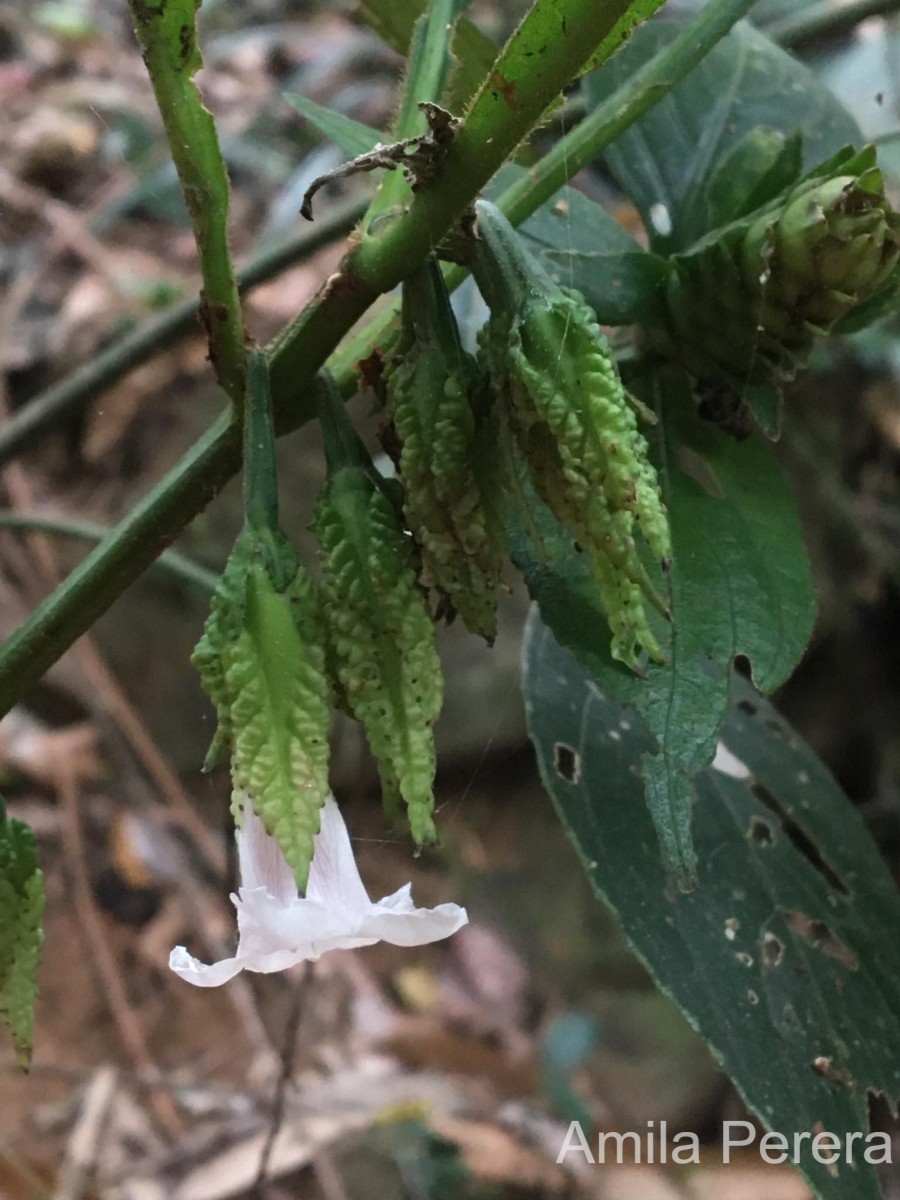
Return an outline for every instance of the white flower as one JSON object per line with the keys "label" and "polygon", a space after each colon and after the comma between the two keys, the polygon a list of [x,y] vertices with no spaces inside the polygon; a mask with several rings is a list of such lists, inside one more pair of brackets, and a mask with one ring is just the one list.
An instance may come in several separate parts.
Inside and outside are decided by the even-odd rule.
{"label": "white flower", "polygon": [[316,959],[329,950],[367,946],[383,940],[403,947],[424,944],[447,938],[468,922],[466,910],[450,902],[431,909],[414,907],[409,884],[377,903],[370,901],[358,872],[346,827],[336,802],[330,796],[323,807],[320,832],[316,837],[306,896],[300,898],[292,871],[275,839],[269,835],[247,802],[242,826],[237,832],[241,884],[238,895],[231,897],[236,909],[239,939],[235,956],[210,965],[201,964],[180,945],[171,952],[170,967],[184,979],[199,986],[220,986],[244,969],[266,973],[282,970],[306,960]]}

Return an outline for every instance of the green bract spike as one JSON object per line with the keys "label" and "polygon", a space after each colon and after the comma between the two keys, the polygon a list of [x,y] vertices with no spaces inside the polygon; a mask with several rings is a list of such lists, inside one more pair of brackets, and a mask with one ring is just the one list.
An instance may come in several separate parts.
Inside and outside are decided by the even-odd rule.
{"label": "green bract spike", "polygon": [[664,657],[644,611],[642,595],[664,615],[665,610],[642,560],[635,538],[638,530],[657,561],[665,565],[670,555],[669,528],[655,469],[607,343],[590,308],[580,293],[558,287],[526,249],[517,233],[496,206],[481,201],[477,206],[479,240],[473,269],[478,283],[491,308],[491,317],[482,337],[482,349],[492,380],[505,405],[508,422],[539,495],[590,556],[613,635],[612,654],[636,669],[642,649],[659,662]]}
{"label": "green bract spike", "polygon": [[400,444],[399,473],[404,489],[404,515],[421,550],[424,582],[443,592],[469,629],[492,641],[496,633],[496,604],[504,553],[502,524],[497,511],[502,511],[503,473],[497,446],[496,418],[481,394],[481,381],[475,360],[463,351],[439,264],[434,260],[404,283],[402,349],[387,366],[386,384],[390,410]]}
{"label": "green bract spike", "polygon": [[433,840],[435,754],[432,727],[439,714],[443,697],[443,682],[432,619],[417,581],[414,548],[336,394],[329,390],[322,394],[320,406],[329,472],[327,483],[316,507],[315,529],[320,543],[323,566],[322,603],[328,631],[330,659],[350,712],[364,725],[367,739],[380,768],[388,808],[398,792],[407,805],[413,835],[419,843]]}
{"label": "green bract spike", "polygon": [[34,1028],[34,1005],[37,993],[36,974],[42,941],[42,920],[45,902],[42,877],[38,864],[34,834],[24,823],[8,817],[0,799],[0,1019],[11,1031],[18,1059],[22,1067],[27,1068],[31,1057]]}
{"label": "green bract spike", "polygon": [[325,665],[325,644],[313,579],[298,562],[294,548],[279,530],[274,437],[265,355],[255,349],[248,357],[248,398],[245,429],[245,522],[213,597],[209,616],[192,659],[217,710],[218,729],[206,761],[210,767],[226,749],[231,750],[234,787],[247,794],[270,834],[276,837],[302,889],[306,884],[321,807],[329,793],[328,772],[329,688]]}

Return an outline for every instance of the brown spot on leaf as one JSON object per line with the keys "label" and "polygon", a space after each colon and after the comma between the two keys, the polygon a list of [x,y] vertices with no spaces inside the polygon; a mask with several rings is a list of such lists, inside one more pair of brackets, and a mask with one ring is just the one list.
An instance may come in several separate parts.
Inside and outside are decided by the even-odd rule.
{"label": "brown spot on leaf", "polygon": [[790,911],[785,914],[789,928],[818,950],[842,963],[842,965],[851,970],[858,970],[858,957],[845,942],[833,932],[825,922],[811,919],[800,911]]}

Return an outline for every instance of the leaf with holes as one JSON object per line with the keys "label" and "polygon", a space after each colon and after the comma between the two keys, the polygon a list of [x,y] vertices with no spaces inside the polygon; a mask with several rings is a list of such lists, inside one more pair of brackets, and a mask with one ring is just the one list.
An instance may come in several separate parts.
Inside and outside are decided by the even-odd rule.
{"label": "leaf with holes", "polygon": [[[655,250],[668,252],[683,248],[720,223],[711,207],[710,182],[724,158],[757,127],[784,134],[787,139],[797,131],[802,135],[803,163],[807,170],[849,143],[859,143],[861,135],[855,121],[828,89],[805,67],[749,25],[739,25],[719,43],[694,70],[642,119],[630,127],[606,152],[607,161],[628,196],[639,208]],[[623,50],[584,84],[591,107],[605,100],[641,66],[681,31],[681,20],[662,19],[641,28]]]}
{"label": "leaf with holes", "polygon": [[786,679],[800,659],[812,630],[816,604],[802,532],[790,488],[768,445],[757,435],[740,443],[697,419],[685,377],[672,369],[656,373],[644,398],[661,414],[657,430],[660,480],[670,519],[673,549],[668,598],[672,626],[657,629],[669,662],[663,666],[649,663],[642,677],[610,659],[609,636],[587,565],[547,512],[537,509],[510,529],[510,549],[546,622],[594,680],[621,705],[637,709],[650,737],[641,764],[650,808],[665,857],[685,888],[696,882],[696,858],[690,833],[694,777],[712,761],[719,729],[727,710],[730,667],[736,655],[749,657],[757,684],[768,692]]}
{"label": "leaf with holes", "polygon": [[[653,747],[646,731],[586,674],[534,613],[526,636],[524,688],[528,723],[543,778],[595,890],[613,909],[635,951],[701,1034],[763,1125],[799,1141],[799,1165],[821,1200],[878,1200],[879,1190],[870,1162],[886,1161],[883,1138],[864,1143],[869,1092],[900,1098],[900,897],[862,821],[823,766],[765,700],[740,676],[736,680],[715,766],[698,777],[695,831],[701,887],[694,894],[678,894],[660,863],[639,779],[641,758]],[[811,1137],[824,1130],[839,1136],[841,1160],[830,1166],[812,1157]],[[849,1134],[852,1162],[844,1156]]]}

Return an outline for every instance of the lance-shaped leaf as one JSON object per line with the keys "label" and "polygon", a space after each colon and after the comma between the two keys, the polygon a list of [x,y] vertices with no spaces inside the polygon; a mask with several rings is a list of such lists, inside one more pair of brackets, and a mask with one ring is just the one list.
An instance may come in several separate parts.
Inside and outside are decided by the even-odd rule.
{"label": "lance-shaped leaf", "polygon": [[543,511],[512,531],[511,551],[546,622],[596,684],[621,705],[635,710],[649,738],[641,761],[646,797],[666,860],[683,888],[697,881],[697,860],[691,834],[695,776],[713,760],[719,730],[727,710],[730,669],[736,654],[748,657],[758,686],[767,691],[779,685],[792,671],[808,643],[815,612],[815,599],[800,524],[789,485],[766,443],[757,435],[741,443],[697,420],[685,377],[670,370],[654,378],[653,387],[660,418],[658,427],[660,478],[672,533],[672,565],[668,578],[671,627],[658,626],[667,664],[648,663],[643,677],[625,671],[609,657],[607,629],[583,558]]}
{"label": "lance-shaped leaf", "polygon": [[38,865],[34,834],[24,823],[8,816],[0,799],[0,1021],[10,1029],[20,1064],[27,1068],[31,1057],[34,1023],[34,1004],[37,992],[36,976],[42,939],[42,921],[44,906],[42,874]]}
{"label": "lance-shaped leaf", "polygon": [[349,156],[353,158],[369,153],[383,140],[384,135],[373,127],[349,117],[342,113],[318,104],[299,93],[284,93],[284,99],[290,104],[329,141],[334,143]]}
{"label": "lance-shaped leaf", "polygon": [[[737,676],[714,768],[698,776],[695,827],[700,888],[689,896],[675,891],[656,851],[649,815],[641,800],[640,765],[654,749],[646,731],[579,666],[535,616],[526,641],[524,687],[529,728],[545,783],[595,890],[612,908],[632,946],[705,1040],[763,1126],[799,1142],[799,1165],[820,1200],[878,1200],[880,1190],[871,1164],[886,1161],[886,1134],[864,1143],[870,1091],[895,1102],[900,1095],[900,957],[896,932],[900,918],[900,898],[861,819],[819,761],[764,699]],[[812,1154],[812,1138],[824,1130],[840,1138],[840,1156],[830,1164]]]}

